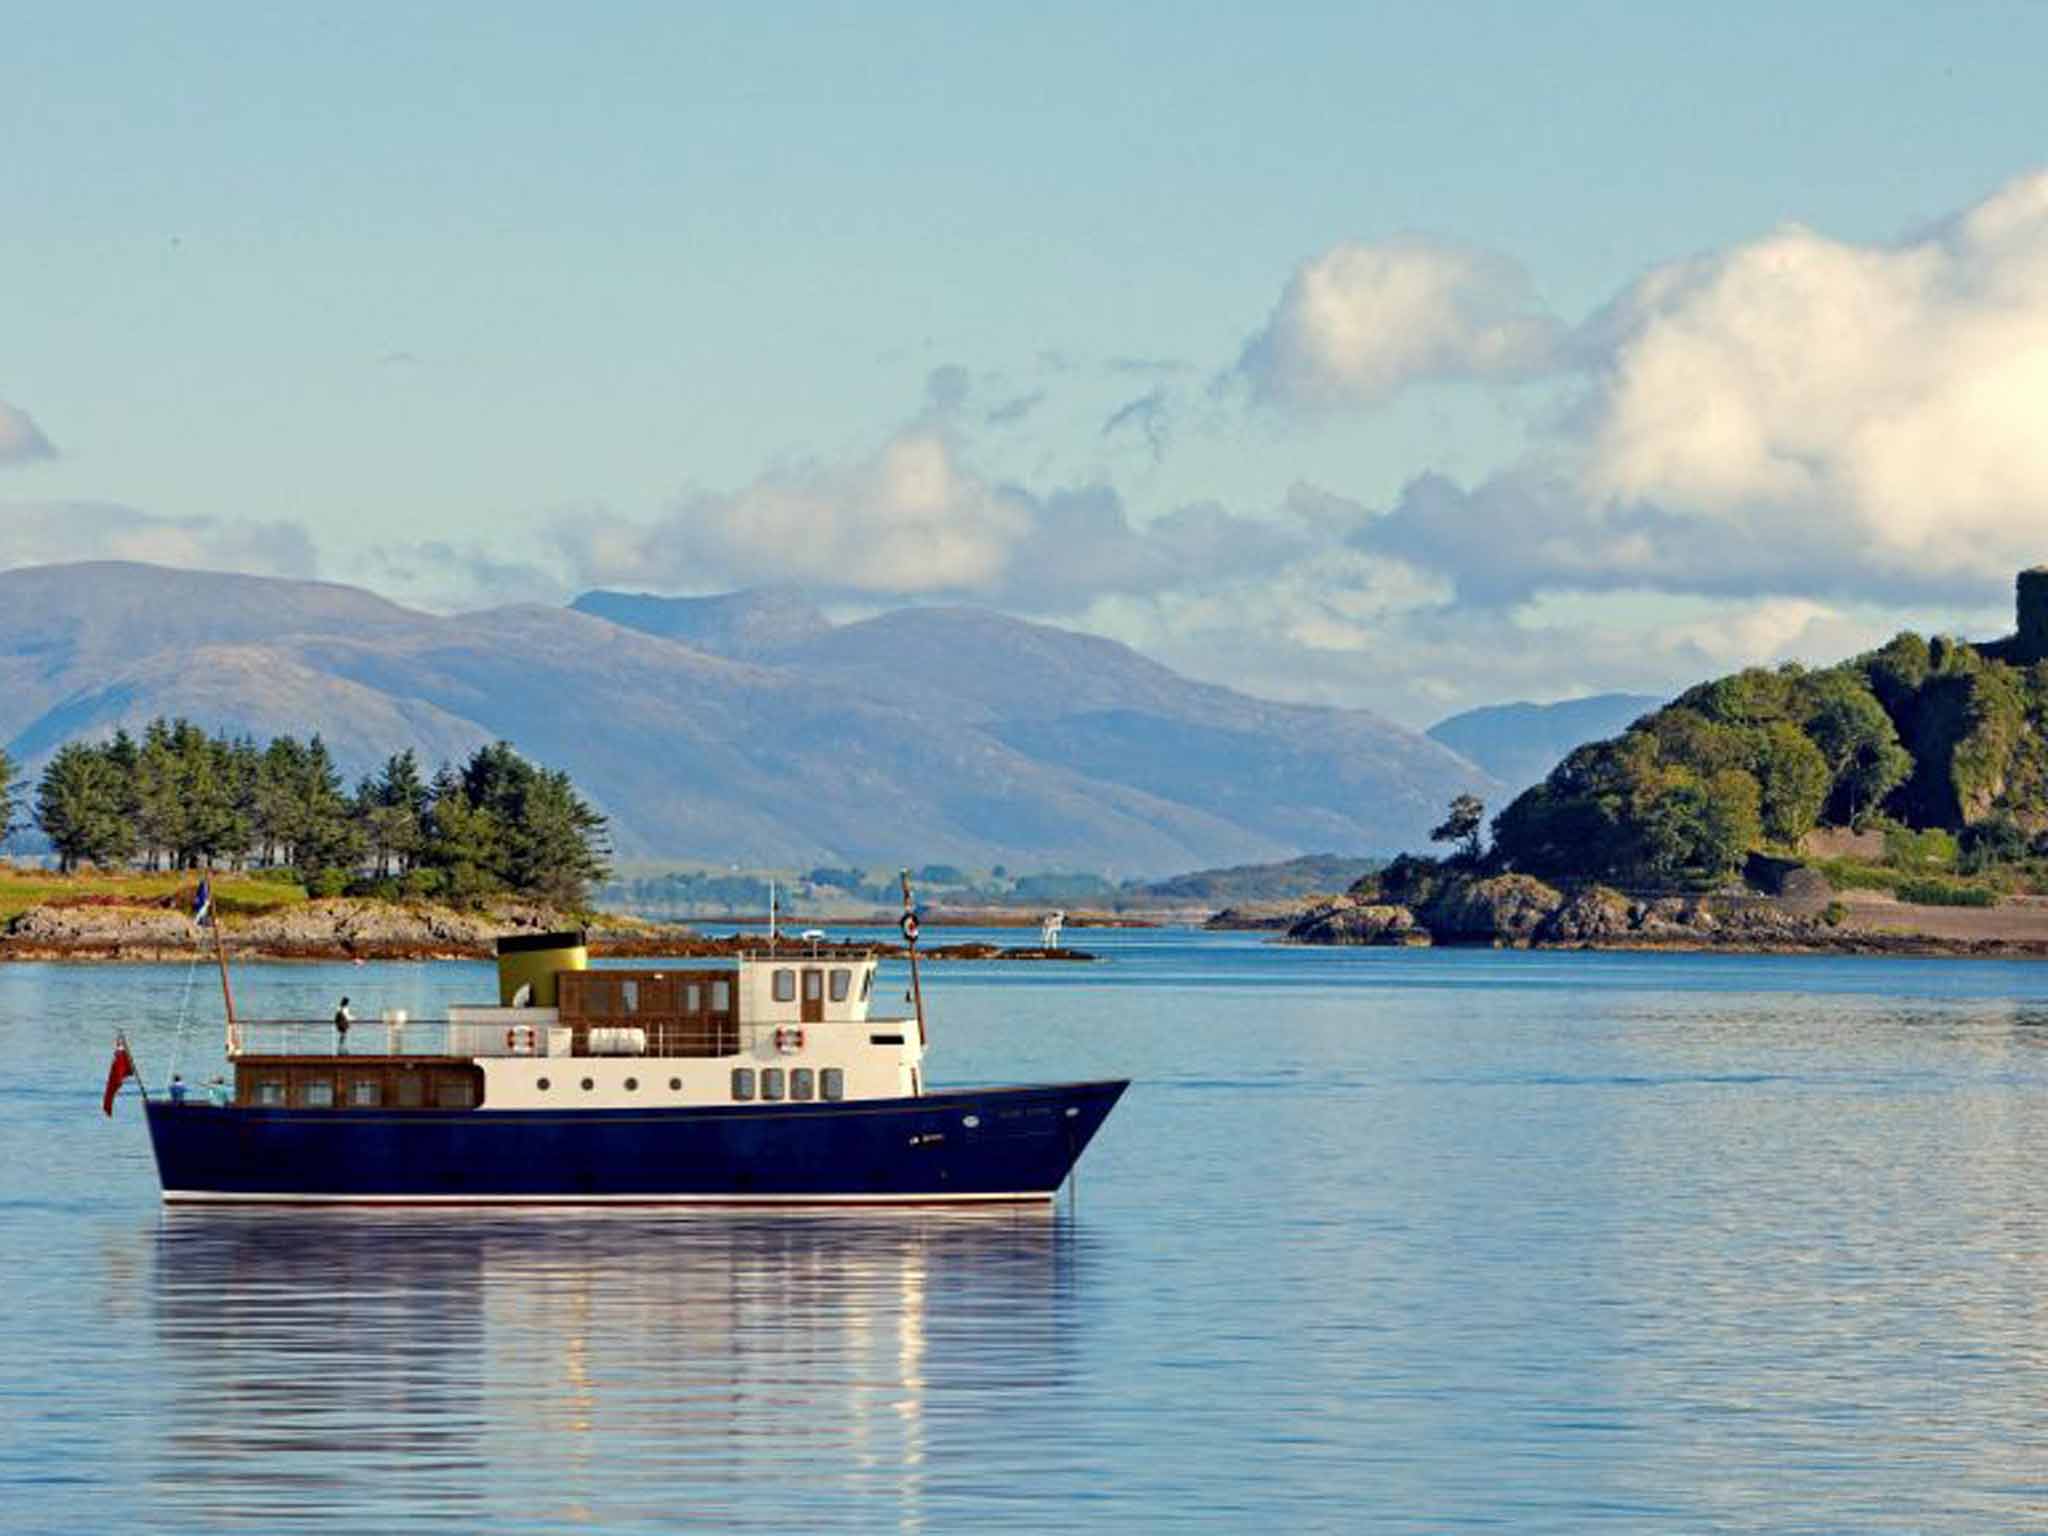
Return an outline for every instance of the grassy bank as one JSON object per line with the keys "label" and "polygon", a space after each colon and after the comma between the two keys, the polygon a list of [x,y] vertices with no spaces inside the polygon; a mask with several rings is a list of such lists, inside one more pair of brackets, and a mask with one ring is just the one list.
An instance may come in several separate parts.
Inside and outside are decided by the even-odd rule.
{"label": "grassy bank", "polygon": [[[44,905],[175,905],[182,894],[188,901],[201,876],[191,871],[149,874],[84,872],[68,875],[45,869],[0,865],[0,925],[32,907]],[[306,901],[308,892],[298,882],[263,875],[214,872],[211,877],[216,904],[223,913],[249,915],[267,912]]]}

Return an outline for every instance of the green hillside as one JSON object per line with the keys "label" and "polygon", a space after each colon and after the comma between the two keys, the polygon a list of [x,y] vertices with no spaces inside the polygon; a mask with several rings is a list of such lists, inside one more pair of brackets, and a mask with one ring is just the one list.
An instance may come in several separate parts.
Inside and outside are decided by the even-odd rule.
{"label": "green hillside", "polygon": [[1702,885],[1725,879],[1754,851],[1790,851],[1815,828],[1881,828],[1893,835],[1934,834],[1927,846],[1952,848],[1966,869],[2024,860],[2048,843],[2048,667],[2041,657],[2029,604],[2041,597],[2041,574],[2021,577],[2021,630],[2015,638],[1983,645],[1903,633],[1881,648],[1828,669],[1752,669],[1699,685],[1617,737],[1581,746],[1494,819],[1493,865],[1552,879],[1590,879],[1625,884]]}

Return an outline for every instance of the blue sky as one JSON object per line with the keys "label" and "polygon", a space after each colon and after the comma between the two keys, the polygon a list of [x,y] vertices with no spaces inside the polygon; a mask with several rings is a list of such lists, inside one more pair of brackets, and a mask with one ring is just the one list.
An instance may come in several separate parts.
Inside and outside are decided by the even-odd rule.
{"label": "blue sky", "polygon": [[[2010,421],[2045,401],[2048,115],[2038,81],[2048,7],[1081,7],[551,7],[155,8],[75,5],[12,24],[1,59],[0,563],[118,553],[351,580],[441,607],[563,595],[593,581],[683,591],[788,580],[853,613],[902,601],[974,600],[1119,636],[1204,677],[1426,721],[1469,702],[1681,684],[1706,669],[1794,653],[1826,659],[1906,620],[1949,628],[1998,622],[2003,564],[2048,541],[2048,481]],[[1946,445],[1974,560],[1934,558],[1906,503],[1947,504],[1925,465],[1871,447],[1897,438]],[[1708,446],[1676,426],[1744,422]]]}

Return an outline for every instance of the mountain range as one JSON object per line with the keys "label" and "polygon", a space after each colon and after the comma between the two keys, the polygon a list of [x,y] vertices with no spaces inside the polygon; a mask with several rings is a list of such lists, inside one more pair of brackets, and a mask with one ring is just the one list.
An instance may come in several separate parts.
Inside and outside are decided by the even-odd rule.
{"label": "mountain range", "polygon": [[565,608],[523,604],[446,617],[415,611],[347,586],[101,562],[0,571],[0,742],[29,773],[60,743],[175,714],[232,734],[320,733],[351,775],[408,746],[434,764],[499,738],[570,775],[611,819],[620,855],[767,864],[929,862],[1083,868],[1129,877],[1323,851],[1379,853],[1420,845],[1450,796],[1468,790],[1496,800],[1503,785],[1452,749],[1368,712],[1277,703],[1188,679],[1116,642],[969,608],[911,608],[840,626],[788,592],[685,599],[592,592]]}
{"label": "mountain range", "polygon": [[1516,703],[1482,707],[1451,716],[1428,729],[1426,735],[1475,763],[1507,787],[1501,803],[1541,780],[1577,745],[1618,735],[1637,719],[1661,707],[1668,700],[1658,695],[1611,693],[1548,704]]}

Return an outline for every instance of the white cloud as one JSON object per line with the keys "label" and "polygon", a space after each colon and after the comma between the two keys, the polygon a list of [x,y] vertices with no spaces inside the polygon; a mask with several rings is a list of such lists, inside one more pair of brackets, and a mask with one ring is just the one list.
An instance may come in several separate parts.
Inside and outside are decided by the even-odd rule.
{"label": "white cloud", "polygon": [[896,433],[874,456],[848,465],[811,462],[776,467],[737,492],[688,494],[657,522],[641,525],[610,517],[578,518],[564,524],[559,535],[582,579],[600,583],[630,581],[685,590],[764,584],[795,585],[836,592],[911,595],[989,591],[999,584],[1010,549],[1030,532],[1031,511],[1023,497],[990,485],[967,469],[948,433],[921,422]]}
{"label": "white cloud", "polygon": [[2018,180],[1942,227],[1897,245],[1853,245],[1795,227],[1710,257],[1653,270],[1586,329],[1595,361],[1594,391],[1576,423],[1584,433],[1578,491],[1597,506],[1655,505],[1717,529],[1727,538],[1834,543],[1847,558],[1837,562],[1877,579],[2008,581],[2015,565],[2048,556],[2048,171]]}
{"label": "white cloud", "polygon": [[1338,245],[1302,265],[1291,277],[1265,327],[1245,344],[1235,371],[1259,401],[1312,410],[1381,403],[1409,384],[1429,380],[1518,377],[1548,368],[1563,327],[1544,310],[1524,272],[1503,257],[1462,247],[1413,240],[1389,243]]}
{"label": "white cloud", "polygon": [[0,503],[0,568],[91,560],[127,560],[187,568],[294,577],[313,577],[318,564],[314,544],[304,528],[292,523],[203,518],[162,518],[119,504],[82,501],[42,501]]}
{"label": "white cloud", "polygon": [[1646,589],[1681,593],[1979,606],[2008,590],[2015,568],[2048,559],[2048,172],[2020,179],[1944,225],[1894,244],[1850,244],[1795,227],[1726,250],[1651,270],[1578,330],[1566,352],[1582,393],[1537,453],[1466,488],[1434,473],[1417,476],[1386,515],[1360,525],[1359,547],[1409,560],[1452,578],[1462,600],[1513,605],[1541,592]]}
{"label": "white cloud", "polygon": [[1171,587],[1199,589],[1279,567],[1307,546],[1301,516],[1285,512],[1278,520],[1238,516],[1213,503],[1189,503],[1138,526],[1113,488],[1100,482],[1041,494],[987,479],[969,465],[957,437],[924,419],[895,434],[869,459],[843,464],[812,462],[773,469],[737,492],[687,494],[662,517],[645,524],[599,511],[559,517],[555,536],[581,583],[698,592],[762,585],[804,588],[829,601],[883,598],[972,598],[1040,614],[1072,614],[1105,592],[1147,593]]}
{"label": "white cloud", "polygon": [[0,466],[19,464],[55,457],[56,449],[27,412],[4,401],[0,401]]}

